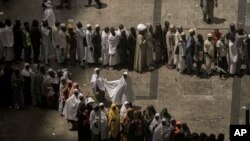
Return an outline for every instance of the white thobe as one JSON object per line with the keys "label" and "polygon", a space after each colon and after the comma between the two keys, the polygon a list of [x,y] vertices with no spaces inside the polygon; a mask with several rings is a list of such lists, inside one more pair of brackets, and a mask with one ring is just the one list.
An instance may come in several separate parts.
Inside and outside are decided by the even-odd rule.
{"label": "white thobe", "polygon": [[61,29],[59,32],[59,39],[58,37],[59,41],[59,61],[57,62],[62,63],[63,63],[65,58],[67,57],[66,50],[68,47],[68,43],[66,38],[67,34],[67,33],[62,31]]}
{"label": "white thobe", "polygon": [[120,58],[117,50],[119,41],[119,36],[116,34],[114,37],[111,33],[108,38],[109,51],[108,52],[110,56],[109,65],[112,66],[116,65],[120,63]]}
{"label": "white thobe", "polygon": [[55,24],[55,17],[54,12],[52,7],[47,7],[44,12],[43,19],[43,20],[47,20],[48,22],[49,27],[53,27]]}
{"label": "white thobe", "polygon": [[59,29],[55,26],[53,26],[52,29],[52,45],[55,50],[55,53],[57,61],[59,62],[59,48],[56,47],[59,45]]}
{"label": "white thobe", "polygon": [[[94,63],[95,62],[94,59],[94,48],[92,42],[92,35],[91,31],[87,30],[86,32],[86,36],[87,48],[87,58],[86,58],[88,63]],[[92,52],[91,50],[92,47]]]}
{"label": "white thobe", "polygon": [[104,30],[102,33],[102,64],[104,65],[108,65],[109,63],[109,55],[108,50],[109,52],[109,46],[108,42],[109,34],[107,34]]}
{"label": "white thobe", "polygon": [[85,36],[85,31],[84,33],[83,29],[76,28],[75,32],[77,37],[77,53],[78,61],[80,61],[80,65],[83,65],[83,60],[85,53],[85,49],[83,44]]}
{"label": "white thobe", "polygon": [[14,58],[14,50],[13,52],[14,39],[13,28],[11,25],[10,27],[6,25],[4,29],[3,30],[3,46],[6,47],[7,47],[5,51],[4,58],[5,56],[5,61],[12,61]]}
{"label": "white thobe", "polygon": [[42,38],[41,41],[41,60],[46,62],[44,63],[47,64],[48,64],[48,60],[49,50],[51,46],[50,34],[50,30],[47,28],[42,26],[41,29]]}
{"label": "white thobe", "polygon": [[230,74],[235,74],[236,70],[236,64],[238,60],[238,53],[236,45],[231,41],[229,41],[229,66],[230,72],[229,70]]}

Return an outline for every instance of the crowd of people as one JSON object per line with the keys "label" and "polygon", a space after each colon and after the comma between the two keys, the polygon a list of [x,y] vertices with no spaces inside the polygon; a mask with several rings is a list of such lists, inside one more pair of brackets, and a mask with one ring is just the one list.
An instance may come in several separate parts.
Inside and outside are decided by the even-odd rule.
{"label": "crowd of people", "polygon": [[[125,101],[121,103],[112,100],[112,96],[110,96],[112,103],[111,105],[106,104],[108,99],[96,99],[88,94],[84,93],[78,84],[70,79],[70,74],[68,70],[64,69],[56,71],[50,68],[47,71],[43,65],[38,66],[36,63],[32,68],[28,63],[25,63],[22,71],[15,67],[10,65],[5,67],[4,71],[1,71],[0,82],[3,92],[8,94],[11,98],[4,100],[9,102],[10,106],[14,107],[18,110],[27,108],[31,105],[38,106],[42,108],[58,110],[63,117],[72,125],[71,131],[78,131],[78,141],[121,141],[119,140],[128,141],[224,141],[224,134],[218,134],[217,139],[214,133],[209,135],[205,133],[192,133],[186,123],[183,123],[173,118],[166,108],[163,108],[158,114],[152,105],[147,106],[144,110],[136,108],[131,101],[134,101],[129,98]],[[101,77],[99,68],[96,68],[91,81],[92,86],[94,92],[102,92],[99,90],[102,86],[98,79],[98,75]],[[121,81],[127,77],[128,73],[123,73],[123,77],[118,81],[104,83],[112,84],[117,83],[117,89],[113,88],[116,93],[121,92],[123,85]],[[113,90],[108,90],[103,93],[109,93]],[[2,100],[0,104],[4,104]]]}

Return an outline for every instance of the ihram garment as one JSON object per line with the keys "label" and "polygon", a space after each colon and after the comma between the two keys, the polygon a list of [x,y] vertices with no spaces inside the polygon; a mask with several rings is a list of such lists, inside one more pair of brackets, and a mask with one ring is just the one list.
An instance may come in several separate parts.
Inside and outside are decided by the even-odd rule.
{"label": "ihram garment", "polygon": [[120,57],[118,53],[118,49],[119,37],[117,34],[113,36],[111,33],[108,38],[109,50],[108,52],[110,56],[109,65],[112,66],[116,65],[120,63]]}

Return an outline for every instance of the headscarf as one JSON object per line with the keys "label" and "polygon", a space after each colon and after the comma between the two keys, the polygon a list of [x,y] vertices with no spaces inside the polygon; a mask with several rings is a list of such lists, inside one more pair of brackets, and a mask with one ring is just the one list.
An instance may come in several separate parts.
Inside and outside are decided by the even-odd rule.
{"label": "headscarf", "polygon": [[120,125],[120,121],[119,112],[117,106],[114,104],[112,104],[110,109],[109,112],[108,117],[109,119],[108,124],[110,128],[112,138],[113,137],[117,137],[118,134],[120,130],[119,123]]}
{"label": "headscarf", "polygon": [[21,74],[26,77],[31,77],[32,73],[32,69],[30,67],[28,71],[26,68],[28,66],[30,66],[29,63],[25,63],[24,66],[24,67]]}
{"label": "headscarf", "polygon": [[81,94],[81,91],[79,87],[79,84],[77,83],[73,83],[72,88],[70,90],[69,96],[73,95],[74,93],[74,89],[77,89]]}
{"label": "headscarf", "polygon": [[125,117],[126,114],[128,109],[126,107],[127,103],[128,104],[130,103],[127,101],[125,101],[122,106],[120,112],[120,116],[121,118]]}
{"label": "headscarf", "polygon": [[[161,124],[161,120],[160,115],[159,113],[156,113],[155,116],[150,125],[149,128],[151,132],[152,133],[153,133],[155,128],[159,125]],[[157,120],[156,118],[158,115],[159,119]]]}

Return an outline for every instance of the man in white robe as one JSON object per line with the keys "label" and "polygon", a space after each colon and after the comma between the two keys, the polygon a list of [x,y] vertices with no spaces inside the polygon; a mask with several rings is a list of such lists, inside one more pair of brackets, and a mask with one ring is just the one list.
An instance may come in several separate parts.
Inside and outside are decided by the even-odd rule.
{"label": "man in white robe", "polygon": [[48,63],[49,50],[51,47],[51,43],[50,34],[50,30],[48,26],[48,22],[47,21],[43,21],[43,24],[41,28],[42,39],[41,40],[41,62],[42,60],[45,64],[49,64]]}
{"label": "man in white robe", "polygon": [[94,95],[96,95],[97,99],[100,101],[104,101],[105,97],[105,92],[104,79],[100,74],[100,70],[99,68],[95,68],[94,73],[92,76],[91,81],[91,83]]}
{"label": "man in white robe", "polygon": [[80,66],[82,67],[84,66],[83,61],[83,60],[85,53],[84,43],[85,33],[82,28],[82,24],[83,23],[79,22],[77,23],[77,27],[75,31],[76,32],[77,40],[77,51],[78,61],[80,62]]}
{"label": "man in white robe", "polygon": [[205,39],[204,45],[205,61],[206,71],[208,75],[208,77],[210,77],[212,72],[211,73],[212,66],[214,59],[214,51],[215,49],[213,45],[214,45],[213,41],[212,40],[212,34],[210,33],[206,36],[208,37],[206,41]]}
{"label": "man in white robe", "polygon": [[14,46],[14,39],[13,28],[10,20],[6,20],[4,29],[3,30],[2,37],[3,35],[3,46],[5,51],[4,58],[5,56],[5,61],[13,61],[14,57],[13,44]]}
{"label": "man in white robe", "polygon": [[127,101],[131,103],[134,101],[134,95],[132,87],[132,84],[127,72],[124,72],[121,78],[122,79],[111,81],[105,81],[105,87],[108,94],[111,99],[112,103],[115,103],[117,105],[122,105],[123,102],[124,104],[124,101]]}
{"label": "man in white robe", "polygon": [[64,63],[67,56],[66,54],[66,50],[68,47],[67,36],[68,36],[67,34],[66,27],[65,23],[62,23],[61,25],[61,29],[59,31],[59,39],[58,37],[59,43],[59,58],[58,62],[60,63]]}
{"label": "man in white robe", "polygon": [[80,97],[79,97],[80,95],[78,90],[76,89],[74,89],[74,94],[67,99],[65,103],[64,109],[63,110],[63,114],[67,120],[69,120],[72,124],[72,130],[75,130],[76,128],[77,117],[76,117],[78,106],[81,101],[80,102]]}
{"label": "man in white robe", "polygon": [[88,24],[86,25],[87,29],[86,34],[87,50],[87,61],[89,65],[91,65],[95,62],[94,57],[94,48],[92,42],[92,33],[91,29],[92,29],[90,24]]}
{"label": "man in white robe", "polygon": [[52,1],[50,0],[49,0],[44,4],[46,7],[44,11],[43,20],[47,20],[48,21],[48,25],[49,27],[53,27],[55,24],[55,17],[53,9]]}
{"label": "man in white robe", "polygon": [[112,68],[113,67],[119,64],[120,62],[120,57],[118,53],[118,47],[119,39],[119,35],[116,33],[114,28],[112,27],[111,26],[110,31],[111,32],[108,38],[109,51],[108,52],[110,56],[109,64]]}
{"label": "man in white robe", "polygon": [[56,23],[52,28],[52,43],[53,47],[55,50],[56,59],[59,63],[59,38],[60,24],[61,23],[57,22]]}
{"label": "man in white robe", "polygon": [[109,34],[109,27],[105,27],[103,32],[102,33],[102,37],[101,35],[102,39],[102,64],[104,67],[108,66],[109,62],[109,52],[108,54],[109,50],[109,46],[108,42]]}

